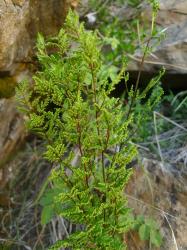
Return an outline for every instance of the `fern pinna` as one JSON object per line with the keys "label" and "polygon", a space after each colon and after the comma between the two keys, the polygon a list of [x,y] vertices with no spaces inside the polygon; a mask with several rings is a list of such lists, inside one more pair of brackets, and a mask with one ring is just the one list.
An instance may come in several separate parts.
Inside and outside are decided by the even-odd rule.
{"label": "fern pinna", "polygon": [[[35,84],[31,85],[25,81],[19,84],[17,94],[21,99],[20,107],[28,116],[27,124],[29,129],[36,132],[46,140],[46,147],[45,158],[52,162],[54,167],[51,174],[50,179],[53,187],[50,193],[50,198],[45,195],[41,202],[44,206],[43,213],[43,223],[48,222],[55,213],[75,223],[82,225],[83,230],[75,232],[63,240],[56,243],[50,249],[70,248],[75,249],[116,249],[126,249],[123,234],[133,227],[133,221],[123,192],[131,173],[126,167],[136,155],[136,149],[129,141],[129,127],[133,122],[133,114],[126,116],[119,99],[110,96],[115,86],[124,76],[124,70],[114,77],[112,82],[109,82],[106,67],[102,62],[101,49],[101,44],[95,32],[85,30],[83,24],[79,23],[78,15],[70,10],[65,24],[57,36],[46,40],[39,33],[37,42],[38,58],[42,68],[33,78]],[[54,54],[48,54],[51,50]]]}

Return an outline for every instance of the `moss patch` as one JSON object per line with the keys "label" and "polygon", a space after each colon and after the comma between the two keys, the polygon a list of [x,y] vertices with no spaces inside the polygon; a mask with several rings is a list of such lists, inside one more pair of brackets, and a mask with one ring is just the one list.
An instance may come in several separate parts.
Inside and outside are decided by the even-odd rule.
{"label": "moss patch", "polygon": [[17,83],[15,79],[12,77],[2,77],[4,78],[0,78],[0,98],[9,98],[13,96],[14,96],[15,92],[15,88]]}

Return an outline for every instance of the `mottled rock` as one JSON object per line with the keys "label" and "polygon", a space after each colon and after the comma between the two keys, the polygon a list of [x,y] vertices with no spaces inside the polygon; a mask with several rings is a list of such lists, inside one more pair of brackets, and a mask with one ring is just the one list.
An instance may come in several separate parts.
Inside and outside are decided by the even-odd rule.
{"label": "mottled rock", "polygon": [[[174,242],[174,238],[172,234],[173,229],[174,234],[179,250],[186,250],[187,248],[187,195],[187,168],[180,171],[173,166],[164,164],[154,160],[143,159],[142,167],[137,167],[135,168],[133,177],[130,182],[127,190],[129,203],[130,207],[134,208],[135,214],[142,214],[155,219],[159,225],[164,238],[163,244],[160,249],[165,250],[175,250],[176,246]],[[137,244],[139,248],[137,249],[146,250],[150,248],[147,245],[140,242],[133,243],[133,239],[129,238],[130,249],[136,249],[135,245]]]}
{"label": "mottled rock", "polygon": [[0,167],[8,160],[10,159],[10,156],[12,152],[16,150],[19,146],[21,142],[24,137],[24,130],[23,121],[21,117],[16,108],[15,101],[11,98],[9,99],[0,99],[0,118],[1,116],[0,125]]}
{"label": "mottled rock", "polygon": [[[64,22],[69,6],[76,7],[76,0],[47,0],[43,1],[39,0],[0,0],[0,167],[8,159],[11,152],[17,147],[19,142],[23,136],[23,121],[17,111],[15,101],[10,97],[14,96],[16,84],[26,76],[30,78],[30,65],[32,65],[32,58],[34,54],[34,49],[37,33],[40,32],[47,36],[56,34]],[[3,99],[5,98],[10,98],[12,99]]]}
{"label": "mottled rock", "polygon": [[[71,1],[63,0],[47,0],[43,1],[35,0],[8,0],[4,1],[0,1],[0,66],[0,71],[8,71],[12,76],[19,63],[21,63],[24,61],[28,61],[33,52],[33,46],[35,42],[37,32],[41,32],[45,35],[53,35],[58,32],[59,29],[62,25],[66,15],[68,7],[71,5]],[[73,3],[75,5],[74,0]]]}
{"label": "mottled rock", "polygon": [[170,25],[170,24],[179,22],[187,20],[186,19],[187,9],[187,5],[186,0],[160,0],[160,10],[158,18],[158,20],[164,20],[164,23]]}

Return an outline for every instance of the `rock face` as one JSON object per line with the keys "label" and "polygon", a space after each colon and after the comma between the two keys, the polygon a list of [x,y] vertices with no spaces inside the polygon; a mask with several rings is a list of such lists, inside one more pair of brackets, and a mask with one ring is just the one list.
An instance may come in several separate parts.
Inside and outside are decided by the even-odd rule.
{"label": "rock face", "polygon": [[0,133],[0,207],[4,206],[8,207],[10,205],[10,201],[8,193],[7,186],[9,182],[9,180],[12,176],[12,172],[10,168],[9,169],[5,163],[9,161],[10,161],[14,153],[16,153],[19,148],[19,147],[23,141],[25,135],[25,131],[23,121],[21,117],[16,108],[15,102],[13,98],[7,99],[4,98],[0,99]]}
{"label": "rock face", "polygon": [[[163,64],[169,73],[174,73],[187,74],[187,0],[160,0],[160,10],[158,14],[157,23],[161,29],[167,29],[165,33],[166,37],[156,49],[153,53],[153,56],[147,57],[142,71],[150,72],[154,72],[158,70]],[[134,57],[134,58],[129,65],[129,71],[137,71],[139,68],[139,63],[137,62],[141,60],[141,53],[137,52]],[[151,20],[151,14],[149,8],[145,8],[142,15]]]}
{"label": "rock face", "polygon": [[47,0],[43,1],[35,0],[7,0],[5,1],[0,1],[0,34],[1,32],[0,41],[0,71],[8,72],[9,74],[13,74],[19,63],[29,59],[27,57],[32,55],[33,45],[35,41],[36,35],[37,32],[41,32],[45,35],[52,35],[57,32],[64,21],[68,6],[71,4],[64,0]]}
{"label": "rock face", "polygon": [[7,161],[8,163],[13,158],[25,136],[25,132],[23,120],[16,108],[16,103],[14,99],[15,85],[26,76],[29,77],[32,63],[32,58],[34,54],[34,48],[37,32],[40,32],[46,36],[53,35],[58,32],[64,21],[68,9],[72,4],[72,7],[76,7],[77,1],[69,0],[0,0],[0,206],[10,207],[11,201],[8,194],[9,192],[8,188],[10,180],[13,179],[15,168],[8,167]]}
{"label": "rock face", "polygon": [[[156,219],[157,222],[161,229],[161,232],[164,237],[163,245],[159,249],[166,250],[176,250],[176,244],[179,250],[186,250],[187,248],[187,195],[187,170],[183,168],[178,171],[176,167],[169,165],[164,165],[160,162],[152,160],[144,159],[143,162],[143,167],[138,167],[134,170],[134,174],[129,184],[127,192],[129,196],[128,197],[130,207],[133,207],[136,214],[142,214]],[[151,249],[147,245],[137,241],[135,242],[129,237],[129,249],[139,249],[144,250]],[[173,241],[175,237],[176,243]]]}
{"label": "rock face", "polygon": [[75,7],[76,1],[64,0],[0,0],[0,207],[3,206],[9,207],[11,202],[8,195],[8,185],[11,179],[14,175],[11,168],[7,167],[7,163],[13,158],[25,136],[25,132],[23,120],[16,108],[16,103],[13,97],[15,92],[15,85],[26,76],[29,76],[30,67],[34,53],[34,46],[37,32],[40,32],[47,36],[57,33],[64,21],[68,9],[71,4]]}
{"label": "rock face", "polygon": [[[58,32],[64,21],[68,9],[71,4],[73,5],[75,1],[63,0],[47,0],[43,1],[39,0],[0,0],[0,119],[0,165],[2,166],[8,156],[17,145],[17,142],[22,138],[23,130],[23,122],[16,110],[16,105],[13,99],[15,85],[24,77],[30,73],[28,69],[34,53],[34,46],[37,32],[40,32],[47,36],[49,35],[53,35]],[[12,98],[10,99],[3,99],[5,98]]]}
{"label": "rock face", "polygon": [[1,119],[0,126],[0,168],[7,159],[8,161],[8,158],[11,152],[18,147],[19,144],[24,136],[24,128],[22,119],[16,108],[15,102],[12,98],[10,99],[0,99],[0,115]]}

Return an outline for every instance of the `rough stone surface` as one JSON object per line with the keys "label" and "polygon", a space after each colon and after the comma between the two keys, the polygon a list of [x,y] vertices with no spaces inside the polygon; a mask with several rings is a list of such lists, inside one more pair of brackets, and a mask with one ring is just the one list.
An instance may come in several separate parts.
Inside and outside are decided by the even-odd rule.
{"label": "rough stone surface", "polygon": [[157,23],[160,23],[158,24],[168,26],[170,25],[179,23],[186,21],[187,9],[187,4],[186,0],[160,0],[160,9],[159,14],[157,18]]}
{"label": "rough stone surface", "polygon": [[7,167],[6,163],[11,161],[11,160],[13,156],[18,150],[25,136],[25,131],[22,118],[18,112],[16,108],[15,100],[12,98],[7,99],[3,98],[5,99],[0,99],[0,207],[9,206],[11,202],[10,198],[9,198],[7,186],[13,174],[11,168]]}
{"label": "rough stone surface", "polygon": [[[127,190],[129,203],[130,207],[133,207],[136,214],[142,214],[155,218],[159,226],[164,237],[164,243],[160,249],[165,250],[177,250],[172,233],[173,230],[178,247],[179,250],[186,250],[187,248],[187,195],[187,169],[177,170],[174,166],[168,165],[164,165],[160,162],[152,160],[144,159],[143,162],[142,167],[137,167],[134,171],[134,175],[130,182]],[[137,235],[135,235],[136,241],[134,242],[130,236],[129,241],[130,249],[138,249],[145,250],[150,249],[147,245],[137,240]]]}
{"label": "rough stone surface", "polygon": [[53,35],[58,32],[64,21],[69,6],[76,7],[76,0],[47,0],[43,1],[39,0],[0,0],[0,166],[2,166],[5,161],[9,156],[9,154],[17,145],[18,140],[21,138],[22,134],[23,122],[16,110],[14,100],[11,98],[14,94],[15,85],[26,76],[30,75],[28,68],[32,65],[32,58],[34,54],[34,47],[37,33],[40,32],[46,36]]}
{"label": "rough stone surface", "polygon": [[[147,57],[144,65],[143,70],[149,72],[155,72],[160,67],[161,67],[163,64],[168,71],[168,73],[174,73],[187,74],[187,0],[160,0],[160,10],[158,14],[157,23],[161,29],[167,29],[165,33],[166,37],[156,49],[151,56]],[[129,65],[129,70],[136,71],[139,69],[139,65],[138,61],[140,61],[142,56],[140,52],[136,51],[138,52],[134,55],[134,58]],[[145,8],[145,9],[142,15],[150,20],[151,20],[151,13],[149,8]]]}
{"label": "rough stone surface", "polygon": [[0,118],[1,116],[0,125],[0,167],[2,166],[4,162],[10,159],[10,156],[13,151],[17,149],[22,140],[24,136],[24,128],[22,119],[16,108],[15,101],[11,98],[9,99],[0,99]]}
{"label": "rough stone surface", "polygon": [[17,67],[19,63],[28,60],[28,56],[31,56],[37,32],[41,32],[45,35],[52,35],[56,33],[59,29],[63,22],[65,18],[67,8],[70,4],[64,0],[47,0],[43,1],[33,0],[1,0],[0,3],[0,65],[0,71],[9,72],[10,74],[14,74],[14,71]]}

